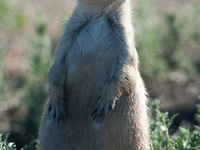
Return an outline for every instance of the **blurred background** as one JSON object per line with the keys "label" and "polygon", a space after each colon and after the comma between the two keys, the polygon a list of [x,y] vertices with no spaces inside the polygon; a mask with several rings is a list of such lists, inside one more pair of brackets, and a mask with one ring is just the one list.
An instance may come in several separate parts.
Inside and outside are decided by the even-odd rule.
{"label": "blurred background", "polygon": [[[54,60],[57,44],[65,22],[70,16],[76,4],[76,1],[64,0],[0,0],[0,133],[11,133],[8,140],[16,143],[18,148],[22,147],[26,143],[37,137],[44,104],[48,97],[48,72]],[[192,127],[197,124],[194,115],[197,111],[196,106],[199,103],[200,87],[200,0],[195,0],[133,0],[133,24],[135,31],[136,46],[140,59],[140,70],[150,97],[151,101],[161,100],[161,107],[163,111],[168,111],[170,116],[179,112],[179,116],[175,119],[170,132],[174,134],[179,125]]]}

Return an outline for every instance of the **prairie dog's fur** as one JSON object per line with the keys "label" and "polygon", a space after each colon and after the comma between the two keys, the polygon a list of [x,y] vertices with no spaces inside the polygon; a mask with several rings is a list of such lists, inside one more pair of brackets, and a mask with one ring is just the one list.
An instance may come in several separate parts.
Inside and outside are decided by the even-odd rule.
{"label": "prairie dog's fur", "polygon": [[64,32],[60,40],[56,55],[55,61],[49,73],[49,86],[50,98],[46,106],[40,128],[39,139],[39,146],[41,150],[134,150],[149,150],[149,132],[146,99],[146,92],[138,70],[138,56],[134,44],[134,36],[131,21],[130,0],[79,0],[77,5],[71,17],[64,28]]}

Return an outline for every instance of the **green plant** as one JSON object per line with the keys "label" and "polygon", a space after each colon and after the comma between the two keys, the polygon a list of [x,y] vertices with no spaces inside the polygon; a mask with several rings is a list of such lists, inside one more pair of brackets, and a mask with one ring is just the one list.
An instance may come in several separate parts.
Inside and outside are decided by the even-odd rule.
{"label": "green plant", "polygon": [[26,18],[23,12],[15,7],[12,0],[0,0],[0,28],[5,29],[18,29],[16,30],[23,28],[25,26],[26,22]]}
{"label": "green plant", "polygon": [[25,145],[22,149],[23,150],[38,150],[38,140],[37,139],[33,139],[33,140]]}
{"label": "green plant", "polygon": [[155,16],[149,14],[152,14],[152,2],[150,1],[146,1],[145,4],[142,0],[137,10],[137,15],[134,16],[135,20],[134,24],[136,31],[136,35],[135,33],[136,39],[136,46],[141,64],[140,65],[141,70],[140,70],[143,77],[148,78],[153,78],[158,77],[162,75],[166,72],[167,68],[167,65],[164,59],[161,58],[161,49],[159,49],[160,33],[162,29],[162,23],[159,23]]}
{"label": "green plant", "polygon": [[16,149],[16,145],[12,142],[8,142],[7,140],[9,136],[9,134],[7,134],[4,138],[4,140],[1,133],[0,135],[0,149],[3,150],[15,150]]}
{"label": "green plant", "polygon": [[158,79],[165,74],[172,71],[180,71],[182,72],[192,79],[197,78],[199,69],[200,61],[200,28],[199,23],[200,19],[198,15],[200,11],[196,6],[197,5],[192,6],[192,11],[188,12],[187,16],[177,12],[167,12],[158,15],[153,12],[153,1],[148,0],[144,3],[142,0],[136,12],[134,25],[136,30],[136,46],[139,56],[141,64],[141,73],[144,78],[154,78]]}
{"label": "green plant", "polygon": [[191,40],[193,39],[187,35],[183,35],[183,33],[186,28],[186,26],[181,23],[178,17],[182,18],[174,13],[166,13],[164,16],[164,21],[165,23],[163,29],[164,27],[164,32],[162,32],[162,39],[160,48],[163,50],[161,55],[162,59],[164,59],[167,64],[169,70],[181,70],[190,76],[191,78],[196,76],[197,74],[197,68],[195,68],[194,60],[193,62],[187,55],[183,46],[184,44],[184,40],[185,36],[188,36],[189,37],[185,37],[189,39],[186,40],[193,41]]}
{"label": "green plant", "polygon": [[[8,138],[10,134],[11,133],[9,133],[5,135],[4,140],[1,133],[0,136],[0,150],[16,150],[16,146],[14,142],[8,142]],[[32,141],[28,143],[22,148],[20,149],[23,150],[37,150],[38,148],[38,141],[34,139]]]}
{"label": "green plant", "polygon": [[[200,104],[197,104],[197,114],[196,112],[195,117],[199,124],[200,126]],[[200,101],[200,97],[199,95],[199,99]]]}
{"label": "green plant", "polygon": [[[1,82],[0,87],[0,103],[7,100],[7,95],[5,94],[9,87],[9,84],[8,86],[7,81],[4,69],[3,63],[0,63],[0,84]],[[0,60],[3,60],[3,56],[4,58],[5,51],[1,50],[0,51]]]}
{"label": "green plant", "polygon": [[180,40],[180,34],[178,29],[176,25],[176,15],[172,13],[170,14],[166,14],[165,17],[165,23],[166,27],[165,32],[167,32],[163,34],[164,36],[162,40],[163,40],[162,44],[163,50],[163,55],[162,57],[166,60],[167,64],[168,65],[170,69],[178,69],[178,68],[180,65],[180,59],[184,56],[180,56],[181,54],[179,50]]}
{"label": "green plant", "polygon": [[157,100],[150,100],[150,105],[154,107],[151,108],[157,108],[155,109],[150,109],[151,118],[153,116],[155,117],[150,119],[152,120],[151,121],[150,123],[152,132],[151,133],[152,146],[152,150],[199,150],[200,146],[200,127],[197,127],[197,125],[193,131],[192,131],[188,128],[179,127],[180,134],[178,135],[180,136],[170,135],[169,133],[169,129],[171,126],[173,122],[173,119],[179,115],[177,114],[173,115],[170,119],[167,112],[161,112],[160,107],[160,105],[156,105],[160,102]]}

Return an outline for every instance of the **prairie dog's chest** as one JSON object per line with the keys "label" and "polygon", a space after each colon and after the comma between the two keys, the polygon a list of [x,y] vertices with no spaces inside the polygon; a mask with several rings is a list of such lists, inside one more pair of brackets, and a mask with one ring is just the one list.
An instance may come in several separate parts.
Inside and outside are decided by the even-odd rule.
{"label": "prairie dog's chest", "polygon": [[88,23],[82,26],[78,29],[78,34],[74,43],[71,48],[76,51],[77,55],[80,52],[82,55],[87,54],[94,53],[100,50],[101,50],[101,52],[107,49],[108,51],[108,47],[112,38],[112,30],[110,25],[108,21],[105,17],[100,17],[93,20],[89,21],[88,22]]}
{"label": "prairie dog's chest", "polygon": [[92,71],[90,70],[96,70],[96,72],[101,72],[104,70],[109,70],[111,68],[115,61],[117,57],[117,53],[113,47],[113,40],[112,29],[107,19],[103,17],[100,17],[88,22],[87,24],[80,28],[77,36],[74,43],[73,44],[70,49],[67,58],[67,63],[68,67],[72,74],[72,70],[74,70],[73,72],[83,72],[87,73]]}

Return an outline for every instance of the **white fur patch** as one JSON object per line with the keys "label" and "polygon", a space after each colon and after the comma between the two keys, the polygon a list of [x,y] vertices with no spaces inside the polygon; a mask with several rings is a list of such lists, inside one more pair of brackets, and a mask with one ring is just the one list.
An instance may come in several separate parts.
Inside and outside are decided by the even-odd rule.
{"label": "white fur patch", "polygon": [[103,124],[104,120],[105,119],[102,119],[96,118],[94,122],[93,123],[94,127],[97,129]]}
{"label": "white fur patch", "polygon": [[47,119],[46,118],[46,122],[45,125],[48,126],[52,121],[52,117],[49,115]]}

